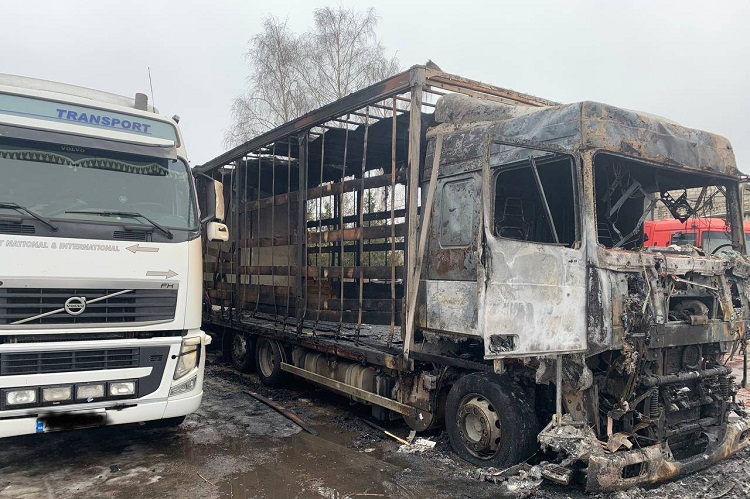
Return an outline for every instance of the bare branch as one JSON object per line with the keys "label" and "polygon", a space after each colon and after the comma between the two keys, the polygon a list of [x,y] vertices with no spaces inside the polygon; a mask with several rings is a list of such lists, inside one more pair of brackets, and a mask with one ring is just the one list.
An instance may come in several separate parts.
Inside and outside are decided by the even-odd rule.
{"label": "bare branch", "polygon": [[395,56],[389,59],[376,34],[379,18],[373,8],[361,12],[339,6],[318,8],[313,11],[313,27],[300,36],[290,31],[286,21],[270,16],[263,20],[262,31],[251,39],[246,58],[250,71],[247,93],[234,99],[231,110],[233,122],[225,134],[224,145],[229,147],[240,143],[316,108],[390,76],[399,71],[399,64]]}

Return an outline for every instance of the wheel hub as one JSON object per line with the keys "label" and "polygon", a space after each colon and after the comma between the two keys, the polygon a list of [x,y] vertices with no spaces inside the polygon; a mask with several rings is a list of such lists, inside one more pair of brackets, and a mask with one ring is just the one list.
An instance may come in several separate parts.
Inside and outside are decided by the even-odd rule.
{"label": "wheel hub", "polygon": [[259,360],[260,358],[259,366],[264,376],[270,376],[273,372],[275,362],[275,358],[274,351],[271,345],[267,342],[263,342],[263,345],[259,349]]}
{"label": "wheel hub", "polygon": [[467,396],[461,401],[457,415],[457,420],[459,432],[465,447],[477,457],[488,458],[495,454],[499,446],[501,433],[499,418],[495,408],[487,400],[480,396],[472,394]]}

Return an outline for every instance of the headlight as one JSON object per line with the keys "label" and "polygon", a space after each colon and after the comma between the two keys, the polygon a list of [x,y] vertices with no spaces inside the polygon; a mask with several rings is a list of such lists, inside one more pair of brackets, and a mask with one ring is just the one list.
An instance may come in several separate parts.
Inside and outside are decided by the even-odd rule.
{"label": "headlight", "polygon": [[175,380],[179,379],[192,371],[198,365],[200,358],[201,339],[199,335],[191,338],[183,339],[180,352],[173,379]]}
{"label": "headlight", "polygon": [[37,398],[37,393],[36,389],[22,389],[20,390],[12,390],[6,392],[6,401],[7,405],[23,405],[32,404],[36,402]]}
{"label": "headlight", "polygon": [[109,382],[109,395],[113,397],[127,396],[135,394],[135,381],[124,381],[122,382]]}
{"label": "headlight", "polygon": [[188,381],[181,384],[175,386],[170,389],[169,397],[170,397],[189,392],[195,389],[196,384],[197,380],[197,376],[195,376]]}
{"label": "headlight", "polygon": [[66,401],[72,400],[72,393],[73,391],[72,386],[68,385],[66,386],[61,386],[42,388],[42,402],[49,403],[61,402]]}
{"label": "headlight", "polygon": [[97,399],[103,398],[105,395],[105,387],[103,383],[96,384],[76,385],[76,399],[80,400],[83,399],[90,401]]}

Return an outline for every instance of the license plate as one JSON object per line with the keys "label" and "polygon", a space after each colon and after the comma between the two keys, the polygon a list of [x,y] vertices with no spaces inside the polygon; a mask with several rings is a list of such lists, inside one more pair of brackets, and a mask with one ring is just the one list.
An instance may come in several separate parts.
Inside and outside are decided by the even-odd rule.
{"label": "license plate", "polygon": [[106,425],[106,412],[96,412],[92,413],[75,413],[52,415],[37,418],[36,433],[42,433],[76,429],[97,427]]}

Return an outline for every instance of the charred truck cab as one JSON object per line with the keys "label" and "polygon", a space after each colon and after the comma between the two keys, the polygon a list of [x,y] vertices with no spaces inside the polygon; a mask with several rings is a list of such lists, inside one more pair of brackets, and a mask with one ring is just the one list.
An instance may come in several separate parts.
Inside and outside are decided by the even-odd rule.
{"label": "charred truck cab", "polygon": [[[506,467],[541,454],[543,476],[561,483],[583,480],[589,490],[611,490],[658,482],[711,464],[747,446],[750,420],[734,399],[737,388],[726,361],[745,352],[750,266],[745,251],[738,172],[729,143],[722,137],[684,127],[662,118],[592,102],[563,105],[422,67],[415,68],[286,124],[224,154],[198,169],[225,184],[232,241],[204,247],[205,327],[224,334],[225,347],[238,369],[257,368],[262,382],[275,387],[290,373],[373,406],[373,416],[384,418],[399,414],[417,431],[444,424],[456,454],[476,465]],[[723,217],[731,231],[731,248],[713,255],[692,246],[644,247],[643,226],[658,206],[683,222],[693,217]]]}

